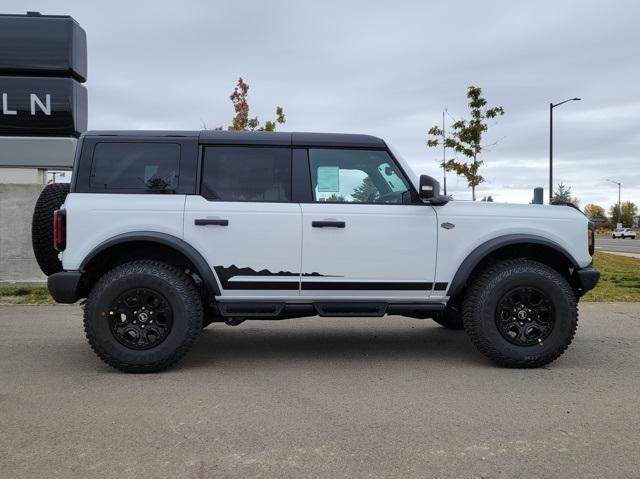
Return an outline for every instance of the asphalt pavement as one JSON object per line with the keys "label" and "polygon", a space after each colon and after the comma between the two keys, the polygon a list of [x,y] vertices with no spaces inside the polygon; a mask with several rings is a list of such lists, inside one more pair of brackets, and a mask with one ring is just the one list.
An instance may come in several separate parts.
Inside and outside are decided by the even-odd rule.
{"label": "asphalt pavement", "polygon": [[622,239],[600,238],[596,238],[595,249],[601,251],[607,251],[640,254],[640,239]]}
{"label": "asphalt pavement", "polygon": [[640,473],[640,303],[596,304],[583,304],[578,333],[568,352],[549,367],[533,370],[511,370],[495,367],[476,351],[463,331],[447,331],[431,321],[391,317],[380,319],[307,319],[242,323],[238,328],[215,324],[203,331],[189,355],[173,369],[160,374],[130,375],[112,370],[95,357],[83,338],[80,307],[52,306],[0,306],[0,476],[9,478],[278,477],[485,477],[489,478],[638,477]]}

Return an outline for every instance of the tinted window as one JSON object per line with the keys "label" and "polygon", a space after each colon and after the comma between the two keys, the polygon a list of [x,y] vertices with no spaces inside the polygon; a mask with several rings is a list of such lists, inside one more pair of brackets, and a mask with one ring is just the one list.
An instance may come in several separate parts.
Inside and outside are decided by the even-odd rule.
{"label": "tinted window", "polygon": [[409,191],[408,183],[401,172],[392,160],[386,151],[366,150],[310,149],[309,155],[314,201],[321,202],[378,203],[401,203],[410,197],[404,194]]}
{"label": "tinted window", "polygon": [[180,146],[172,143],[99,143],[95,146],[91,178],[91,186],[100,189],[136,189],[166,191],[174,190],[177,186],[180,152]]}
{"label": "tinted window", "polygon": [[291,200],[291,150],[287,148],[219,147],[206,147],[204,156],[201,195],[210,200],[239,201],[283,202]]}

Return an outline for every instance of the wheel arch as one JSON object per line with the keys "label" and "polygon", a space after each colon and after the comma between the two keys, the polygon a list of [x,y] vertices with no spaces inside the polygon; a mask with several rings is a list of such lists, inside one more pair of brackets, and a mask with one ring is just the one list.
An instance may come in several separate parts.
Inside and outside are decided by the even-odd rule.
{"label": "wheel arch", "polygon": [[182,239],[166,233],[141,231],[121,234],[106,240],[95,247],[84,259],[79,268],[83,275],[83,289],[89,288],[104,271],[122,263],[138,259],[156,259],[191,270],[199,276],[209,301],[212,302],[214,297],[220,295],[220,287],[214,272],[202,255],[194,248]]}
{"label": "wheel arch", "polygon": [[497,261],[519,257],[529,258],[543,263],[559,271],[570,283],[575,289],[576,285],[576,279],[573,274],[573,269],[579,268],[578,262],[565,248],[555,242],[540,236],[524,234],[514,234],[494,238],[476,247],[462,262],[452,280],[447,294],[451,297],[460,295],[464,290],[467,282],[476,272]]}

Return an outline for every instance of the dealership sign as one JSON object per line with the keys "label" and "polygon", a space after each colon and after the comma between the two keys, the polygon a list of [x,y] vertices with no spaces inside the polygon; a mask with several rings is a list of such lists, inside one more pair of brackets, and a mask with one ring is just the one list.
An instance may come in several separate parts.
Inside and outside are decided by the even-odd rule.
{"label": "dealership sign", "polygon": [[87,57],[86,34],[73,18],[68,16],[44,15],[31,12],[26,15],[0,15],[0,74],[9,74],[70,76],[81,82],[87,81]]}
{"label": "dealership sign", "polygon": [[44,15],[31,12],[24,15],[0,15],[0,136],[78,136],[87,129],[87,89],[81,84],[87,79],[87,59],[86,34],[72,17]]}
{"label": "dealership sign", "polygon": [[87,129],[87,92],[85,87],[72,78],[20,77],[14,77],[0,76],[0,135],[78,135]]}

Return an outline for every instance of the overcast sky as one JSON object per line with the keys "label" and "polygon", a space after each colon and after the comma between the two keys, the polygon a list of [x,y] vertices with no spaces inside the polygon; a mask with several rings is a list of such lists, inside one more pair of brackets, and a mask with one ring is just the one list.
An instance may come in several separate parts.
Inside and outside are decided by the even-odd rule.
{"label": "overcast sky", "polygon": [[[367,133],[382,137],[396,147],[418,172],[442,177],[438,164],[442,151],[426,148],[426,130],[441,120],[444,107],[456,118],[466,115],[466,86],[480,85],[490,105],[503,105],[506,114],[490,127],[485,143],[499,142],[483,154],[485,183],[479,187],[478,196],[492,195],[496,201],[529,202],[533,186],[548,186],[549,103],[577,96],[583,99],[554,109],[555,178],[571,186],[582,205],[594,201],[608,208],[617,198],[617,187],[605,181],[606,177],[623,181],[622,197],[640,203],[640,27],[640,1],[563,1],[545,2],[483,1],[411,2],[253,1],[107,2],[39,0],[0,1],[2,13],[22,13],[27,10],[71,15],[87,30],[89,59],[89,128],[94,129],[197,129],[228,124],[234,113],[228,97],[240,75],[250,84],[251,113],[262,120],[275,118],[275,105],[284,106],[288,121],[280,130]],[[459,199],[471,199],[465,181],[448,173],[449,192]]]}

